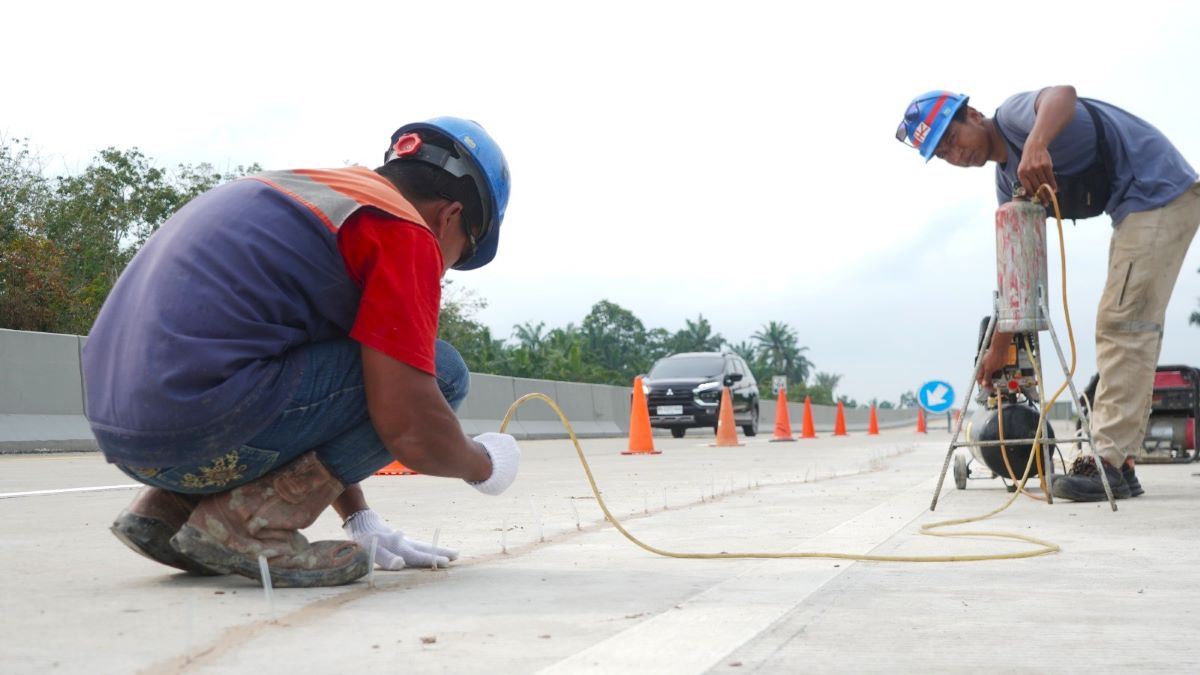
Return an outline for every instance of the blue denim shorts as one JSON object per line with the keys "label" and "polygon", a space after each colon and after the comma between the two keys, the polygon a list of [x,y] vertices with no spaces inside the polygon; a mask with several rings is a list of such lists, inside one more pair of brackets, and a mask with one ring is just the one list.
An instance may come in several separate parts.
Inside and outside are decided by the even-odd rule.
{"label": "blue denim shorts", "polygon": [[[303,374],[287,406],[263,431],[239,447],[232,448],[218,457],[193,464],[168,467],[137,467],[117,465],[119,469],[141,483],[181,493],[204,494],[223,492],[267,474],[310,450],[316,450],[319,460],[345,485],[359,482],[394,460],[378,436],[369,418],[363,379],[360,344],[348,339],[306,345],[298,348],[307,359]],[[438,339],[436,346],[436,368],[439,387],[452,408],[457,409],[467,394],[470,380],[466,364],[456,348]]]}

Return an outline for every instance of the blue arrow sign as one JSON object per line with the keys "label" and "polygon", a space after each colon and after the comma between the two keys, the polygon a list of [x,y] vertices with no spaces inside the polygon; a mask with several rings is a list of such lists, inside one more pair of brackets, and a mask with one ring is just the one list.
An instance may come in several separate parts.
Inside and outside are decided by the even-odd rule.
{"label": "blue arrow sign", "polygon": [[954,390],[948,383],[936,380],[927,382],[922,385],[918,393],[918,399],[921,406],[930,413],[941,413],[950,409],[954,401]]}

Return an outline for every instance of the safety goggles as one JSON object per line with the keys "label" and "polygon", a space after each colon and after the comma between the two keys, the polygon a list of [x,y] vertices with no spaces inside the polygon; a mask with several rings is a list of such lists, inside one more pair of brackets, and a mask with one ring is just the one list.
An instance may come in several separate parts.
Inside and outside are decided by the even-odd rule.
{"label": "safety goggles", "polygon": [[[468,223],[466,217],[460,216],[460,222],[467,240],[467,244],[461,256],[455,263],[453,267],[457,268],[468,261],[473,258],[477,251],[479,242],[485,238],[489,230],[486,219],[479,223],[472,224]],[[459,201],[452,196],[444,193],[439,193],[438,196],[449,201]]]}
{"label": "safety goggles", "polygon": [[920,104],[931,99],[922,99],[917,101],[912,102],[906,111],[902,120],[896,130],[895,136],[897,140],[914,149],[918,147],[909,142],[910,130],[921,121],[921,115]]}
{"label": "safety goggles", "polygon": [[467,244],[461,256],[454,266],[456,268],[461,266],[474,257],[477,251],[478,243],[486,233],[486,228],[481,225],[473,227],[467,223],[464,218],[462,224],[467,240]]}

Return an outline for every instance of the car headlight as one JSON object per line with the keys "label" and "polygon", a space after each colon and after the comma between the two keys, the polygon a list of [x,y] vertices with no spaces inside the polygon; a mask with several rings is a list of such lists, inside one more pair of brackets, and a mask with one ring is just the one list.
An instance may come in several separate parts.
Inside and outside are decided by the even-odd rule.
{"label": "car headlight", "polygon": [[648,384],[643,381],[643,385],[642,387],[644,395],[648,396],[651,392],[651,388]]}
{"label": "car headlight", "polygon": [[717,381],[702,383],[692,391],[696,394],[700,394],[707,391],[710,391],[721,388],[721,382]]}

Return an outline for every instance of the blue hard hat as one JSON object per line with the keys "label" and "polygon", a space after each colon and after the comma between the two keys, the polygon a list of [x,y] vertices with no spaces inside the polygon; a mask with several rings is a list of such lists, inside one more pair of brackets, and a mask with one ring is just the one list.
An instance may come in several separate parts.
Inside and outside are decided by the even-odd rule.
{"label": "blue hard hat", "polygon": [[896,131],[896,139],[917,149],[927,162],[932,158],[937,146],[955,114],[970,98],[965,95],[942,90],[934,90],[922,94],[911,101],[899,126]]}
{"label": "blue hard hat", "polygon": [[[468,176],[475,182],[483,208],[484,233],[476,242],[474,254],[466,260],[454,265],[454,269],[467,270],[479,268],[490,262],[496,254],[500,228],[506,209],[510,191],[510,175],[506,160],[499,146],[479,123],[457,117],[439,117],[423,122],[408,124],[395,131],[385,155],[385,163],[401,158],[422,161],[436,165],[456,177]],[[440,152],[436,148],[418,143],[412,151],[396,147],[403,137],[414,132],[432,132],[453,142],[456,153]]]}

